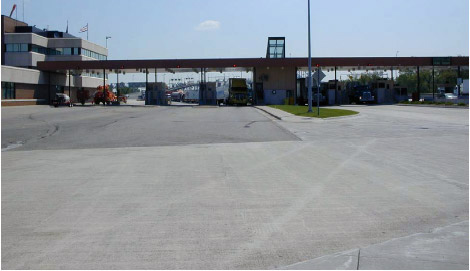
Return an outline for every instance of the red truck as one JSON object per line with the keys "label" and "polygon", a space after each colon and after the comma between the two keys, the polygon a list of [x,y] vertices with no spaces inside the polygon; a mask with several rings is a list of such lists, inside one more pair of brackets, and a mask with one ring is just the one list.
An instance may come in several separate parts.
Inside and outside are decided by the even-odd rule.
{"label": "red truck", "polygon": [[103,89],[103,86],[98,86],[94,96],[94,101],[95,105],[99,105],[101,103],[109,105],[113,102],[115,102],[117,101],[117,97],[116,96],[113,92],[109,90],[109,85],[106,85]]}

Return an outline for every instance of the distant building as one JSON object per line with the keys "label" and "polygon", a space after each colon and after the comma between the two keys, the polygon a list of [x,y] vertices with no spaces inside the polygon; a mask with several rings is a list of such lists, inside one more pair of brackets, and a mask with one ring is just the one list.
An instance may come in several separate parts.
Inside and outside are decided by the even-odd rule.
{"label": "distant building", "polygon": [[129,88],[138,89],[136,88],[141,88],[146,86],[146,83],[144,82],[128,82],[128,83]]}
{"label": "distant building", "polygon": [[[106,60],[108,53],[106,48],[63,32],[43,30],[3,15],[1,21],[2,43],[2,93],[1,100],[3,105],[48,104],[54,97],[55,93],[64,93],[69,94],[69,79],[66,71],[44,72],[37,70],[37,61],[61,61]],[[70,75],[70,95],[73,101],[76,101],[76,93],[78,89],[82,88],[94,91],[98,85],[103,85],[103,75],[98,73],[90,73],[86,71]]]}

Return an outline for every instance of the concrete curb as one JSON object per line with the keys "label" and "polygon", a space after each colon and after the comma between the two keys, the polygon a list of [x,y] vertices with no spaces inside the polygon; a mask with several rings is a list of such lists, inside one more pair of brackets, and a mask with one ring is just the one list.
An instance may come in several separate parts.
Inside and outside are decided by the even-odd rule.
{"label": "concrete curb", "polygon": [[469,109],[469,107],[463,106],[453,106],[439,105],[435,105],[417,104],[396,104],[396,106],[406,106],[423,107],[441,108],[446,108],[463,109]]}
{"label": "concrete curb", "polygon": [[258,106],[255,106],[253,107],[264,112],[275,118],[279,120],[282,120],[282,118],[270,112],[269,112],[266,110]]}
{"label": "concrete curb", "polygon": [[[279,109],[272,108],[273,110],[274,111],[267,110],[263,108],[258,106],[254,106],[255,108],[260,110],[279,120],[288,121],[293,121],[289,119],[293,119],[294,121],[311,122],[320,122],[350,118],[356,118],[362,114],[359,111],[358,114],[342,116],[335,117],[321,118],[303,116],[299,116],[283,111]],[[276,110],[278,110],[282,112],[286,116],[280,116],[275,114]],[[345,110],[349,110],[351,109],[347,109]]]}

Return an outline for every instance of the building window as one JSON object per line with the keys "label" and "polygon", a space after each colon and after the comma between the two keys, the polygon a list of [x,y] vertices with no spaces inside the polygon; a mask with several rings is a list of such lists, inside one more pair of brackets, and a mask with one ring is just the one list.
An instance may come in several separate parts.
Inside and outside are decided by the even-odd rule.
{"label": "building window", "polygon": [[15,90],[15,83],[7,82],[2,82],[2,99],[15,99],[16,95]]}
{"label": "building window", "polygon": [[279,38],[273,37],[269,37],[268,39],[267,58],[285,58],[285,38],[283,37],[277,37]]}
{"label": "building window", "polygon": [[81,49],[81,55],[82,55],[99,60],[105,60],[108,58],[104,55],[102,55],[92,51],[82,48]]}
{"label": "building window", "polygon": [[10,44],[6,44],[5,52],[28,52],[28,44],[26,43],[14,43]]}
{"label": "building window", "polygon": [[31,46],[31,51],[34,52],[42,54],[47,54],[47,48],[33,44]]}
{"label": "building window", "polygon": [[72,48],[62,48],[63,50],[63,55],[72,55]]}
{"label": "building window", "polygon": [[62,48],[47,48],[47,55],[60,55],[64,54],[62,52]]}

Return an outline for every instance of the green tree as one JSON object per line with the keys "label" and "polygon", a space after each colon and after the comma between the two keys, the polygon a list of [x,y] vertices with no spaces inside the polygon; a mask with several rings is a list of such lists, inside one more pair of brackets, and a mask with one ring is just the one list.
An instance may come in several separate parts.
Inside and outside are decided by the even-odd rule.
{"label": "green tree", "polygon": [[[407,70],[401,71],[395,83],[403,87],[407,87],[408,93],[417,92],[417,72],[413,70]],[[434,91],[437,91],[437,84],[446,84],[457,85],[457,73],[456,69],[449,69],[437,70],[436,68],[434,76]],[[420,89],[421,93],[433,93],[433,85],[432,70],[426,69],[428,70],[420,70]],[[462,78],[468,78],[468,70],[462,70],[461,73]]]}
{"label": "green tree", "polygon": [[396,79],[396,84],[397,84],[402,87],[406,87],[408,89],[408,93],[413,92],[417,91],[416,90],[417,77],[415,72],[410,70],[406,70],[404,71],[400,71],[399,75]]}
{"label": "green tree", "polygon": [[369,84],[371,82],[381,79],[381,76],[376,72],[372,72],[374,73],[369,73],[361,74],[360,78],[358,80],[361,85]]}
{"label": "green tree", "polygon": [[132,93],[137,91],[132,88],[126,87],[120,87],[119,90],[120,94],[122,95]]}

